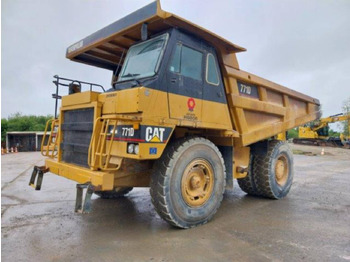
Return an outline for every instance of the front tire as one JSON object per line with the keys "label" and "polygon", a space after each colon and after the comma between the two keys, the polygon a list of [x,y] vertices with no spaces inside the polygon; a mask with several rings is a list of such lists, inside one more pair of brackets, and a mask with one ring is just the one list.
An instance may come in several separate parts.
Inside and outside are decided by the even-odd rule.
{"label": "front tire", "polygon": [[217,147],[211,142],[203,138],[185,138],[168,145],[162,156],[155,164],[155,170],[152,176],[150,192],[153,204],[159,216],[172,225],[181,228],[188,228],[203,224],[207,222],[213,217],[220,205],[222,200],[225,187],[225,168],[223,158]]}

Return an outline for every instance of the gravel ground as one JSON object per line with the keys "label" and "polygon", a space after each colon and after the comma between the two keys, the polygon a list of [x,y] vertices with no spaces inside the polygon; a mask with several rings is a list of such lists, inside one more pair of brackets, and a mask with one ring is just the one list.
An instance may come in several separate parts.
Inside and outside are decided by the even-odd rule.
{"label": "gravel ground", "polygon": [[325,148],[325,155],[320,155],[323,148],[297,145],[292,145],[295,154],[295,177],[291,192],[285,199],[277,201],[251,197],[244,194],[236,184],[234,190],[226,192],[221,207],[211,223],[189,230],[180,230],[172,227],[159,218],[152,207],[148,189],[144,188],[135,189],[125,198],[114,200],[104,200],[93,195],[91,214],[82,215],[74,213],[75,195],[75,183],[52,174],[45,174],[42,191],[35,191],[28,184],[33,165],[38,165],[44,161],[38,152],[2,155],[1,193],[2,197],[2,261],[301,261],[350,261],[350,150],[334,148]]}

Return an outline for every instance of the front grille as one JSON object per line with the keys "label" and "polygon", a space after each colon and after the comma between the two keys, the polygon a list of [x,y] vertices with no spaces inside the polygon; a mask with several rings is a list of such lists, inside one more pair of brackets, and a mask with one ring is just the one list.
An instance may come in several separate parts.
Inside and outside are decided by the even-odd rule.
{"label": "front grille", "polygon": [[62,160],[67,163],[71,163],[86,167],[88,167],[88,151],[92,134],[93,129],[94,113],[94,108],[84,108],[86,109],[81,109],[66,111],[63,112],[63,123],[61,126],[63,136],[63,140],[61,144]]}

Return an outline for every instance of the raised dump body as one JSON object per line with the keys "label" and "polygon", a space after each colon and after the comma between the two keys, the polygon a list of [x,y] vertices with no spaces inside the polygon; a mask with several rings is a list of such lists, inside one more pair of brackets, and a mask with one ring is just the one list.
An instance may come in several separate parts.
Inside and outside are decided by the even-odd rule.
{"label": "raised dump body", "polygon": [[[93,192],[104,198],[119,197],[126,194],[134,187],[149,187],[153,203],[160,216],[174,226],[186,228],[205,223],[214,215],[221,202],[225,186],[232,189],[234,177],[238,179],[239,186],[249,194],[278,199],[286,196],[290,189],[293,177],[293,160],[291,151],[286,143],[274,139],[275,135],[318,118],[320,113],[318,100],[281,86],[239,69],[236,54],[244,49],[204,29],[161,9],[159,2],[154,2],[68,47],[66,55],[71,60],[111,70],[112,74],[112,86],[107,92],[81,91],[82,82],[76,80],[64,85],[69,86],[69,95],[63,97],[58,120],[51,122],[56,135],[50,135],[48,145],[43,145],[44,154],[49,156],[44,167],[35,167],[30,184],[34,185],[35,177],[39,173],[39,188],[44,173],[48,171],[78,182],[76,210],[85,211],[89,208],[89,200]],[[83,204],[81,192],[87,186],[87,196]],[[56,87],[68,80],[56,77]]]}

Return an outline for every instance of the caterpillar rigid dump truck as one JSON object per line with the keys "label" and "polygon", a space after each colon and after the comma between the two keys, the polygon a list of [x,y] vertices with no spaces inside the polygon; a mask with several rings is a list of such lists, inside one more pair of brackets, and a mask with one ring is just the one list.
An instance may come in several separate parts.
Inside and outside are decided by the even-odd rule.
{"label": "caterpillar rigid dump truck", "polygon": [[[42,153],[48,157],[44,166],[34,168],[30,184],[40,190],[44,172],[50,172],[77,182],[76,212],[89,211],[91,194],[95,193],[103,198],[116,198],[128,193],[134,187],[150,187],[151,199],[158,214],[171,225],[182,228],[187,228],[206,223],[213,217],[220,205],[226,187],[233,188],[233,179],[238,179],[239,186],[248,194],[275,199],[283,198],[289,192],[293,177],[293,160],[291,151],[285,142],[272,139],[275,135],[318,118],[320,113],[318,100],[274,83],[240,69],[235,55],[244,49],[194,24],[161,9],[158,1],[146,6],[68,47],[66,55],[68,59],[112,71],[112,87],[105,92],[95,92],[93,84],[77,81],[64,84],[64,79],[56,76],[55,85],[69,86],[69,94],[61,97],[58,93],[54,94],[55,100],[62,98],[58,117],[47,124],[51,129],[43,140]],[[90,85],[90,91],[82,91],[83,83]]]}

